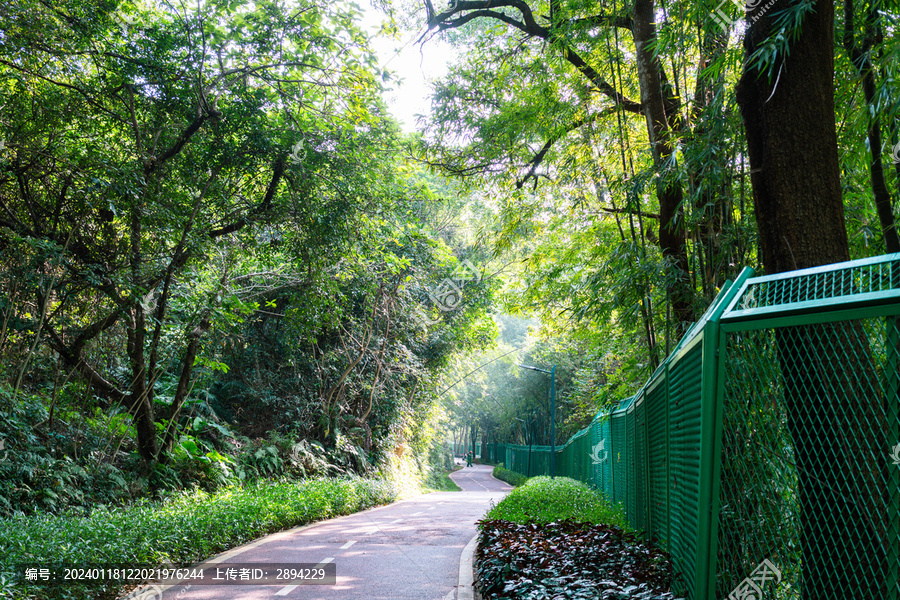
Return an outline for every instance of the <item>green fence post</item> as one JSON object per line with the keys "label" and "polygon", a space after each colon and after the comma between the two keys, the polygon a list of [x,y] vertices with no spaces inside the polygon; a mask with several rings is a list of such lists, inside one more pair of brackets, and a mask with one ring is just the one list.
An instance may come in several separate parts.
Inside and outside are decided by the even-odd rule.
{"label": "green fence post", "polygon": [[556,400],[555,377],[555,364],[551,368],[550,406],[551,418],[550,427],[551,446],[550,463],[550,474],[551,478],[555,478],[555,456],[556,452],[555,431],[555,426]]}
{"label": "green fence post", "polygon": [[715,600],[715,587],[718,546],[718,526],[719,484],[722,440],[724,385],[725,335],[721,332],[720,323],[722,315],[745,281],[754,275],[753,269],[745,266],[734,283],[726,281],[709,312],[704,332],[701,432],[703,436],[701,442],[701,484],[699,505],[697,579],[695,588],[697,600]]}
{"label": "green fence post", "polygon": [[[885,368],[886,382],[885,387],[888,412],[887,417],[892,436],[888,443],[900,446],[900,316],[890,316],[885,318],[886,333],[885,342],[887,355]],[[889,509],[893,513],[888,521],[887,541],[888,545],[887,554],[888,574],[887,578],[888,600],[900,600],[900,465],[891,465],[890,467],[888,486],[890,496]]]}

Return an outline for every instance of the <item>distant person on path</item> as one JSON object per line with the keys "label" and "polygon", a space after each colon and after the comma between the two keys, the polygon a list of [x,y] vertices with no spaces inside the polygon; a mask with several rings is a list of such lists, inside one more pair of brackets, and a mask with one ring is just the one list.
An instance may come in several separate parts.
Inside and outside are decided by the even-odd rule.
{"label": "distant person on path", "polygon": [[473,466],[473,453],[474,452],[470,451],[466,453],[466,466],[469,467]]}

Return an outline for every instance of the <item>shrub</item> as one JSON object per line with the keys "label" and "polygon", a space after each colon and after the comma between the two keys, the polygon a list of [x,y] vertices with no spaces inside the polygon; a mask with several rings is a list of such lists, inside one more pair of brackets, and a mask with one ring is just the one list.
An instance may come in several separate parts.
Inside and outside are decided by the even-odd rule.
{"label": "shrub", "polygon": [[[23,393],[15,395],[5,385],[0,388],[0,517],[28,514],[34,512],[60,512],[71,506],[87,507],[97,503],[116,503],[126,501],[130,496],[126,474],[116,466],[104,460],[104,449],[91,434],[89,427],[76,428],[60,416],[61,411],[57,411],[51,427],[50,414],[40,397]],[[60,450],[74,439],[80,440],[80,458],[76,459]]]}
{"label": "shrub", "polygon": [[677,600],[672,592],[673,574],[669,557],[658,549],[640,542],[637,535],[610,525],[595,525],[567,520],[544,525],[515,523],[503,520],[482,521],[476,558],[476,586],[484,600],[527,600],[540,598],[596,600],[600,599]]}
{"label": "shrub", "polygon": [[614,506],[604,497],[583,483],[564,477],[551,478],[544,476],[532,477],[522,485],[511,492],[487,513],[485,519],[499,519],[521,523],[547,523],[568,519],[574,519],[580,522],[615,525],[625,530],[630,530],[621,506]]}
{"label": "shrub", "polygon": [[506,482],[515,487],[523,485],[529,478],[523,474],[503,468],[502,463],[494,467],[493,472],[493,476],[498,479]]}

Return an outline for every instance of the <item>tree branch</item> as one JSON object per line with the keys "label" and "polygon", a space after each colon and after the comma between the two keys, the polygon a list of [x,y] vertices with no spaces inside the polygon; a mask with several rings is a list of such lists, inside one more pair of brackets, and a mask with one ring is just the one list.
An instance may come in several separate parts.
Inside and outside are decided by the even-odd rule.
{"label": "tree branch", "polygon": [[48,324],[44,326],[50,337],[50,346],[58,353],[65,363],[81,373],[88,381],[95,390],[105,397],[116,402],[122,402],[126,399],[127,395],[106,379],[92,367],[82,359],[80,348],[76,354],[64,344],[62,339],[52,326]]}
{"label": "tree branch", "polygon": [[148,175],[155,171],[168,160],[178,154],[195,133],[200,129],[205,122],[211,118],[209,113],[197,116],[194,120],[182,133],[173,145],[156,159],[151,161],[146,167],[146,171]]}
{"label": "tree branch", "polygon": [[575,121],[558,134],[548,139],[542,148],[528,163],[531,167],[526,175],[521,179],[516,182],[517,189],[521,189],[529,179],[533,178],[537,179],[536,172],[548,152],[555,143],[571,132],[602,117],[607,116],[615,111],[615,107],[609,107],[590,116]]}
{"label": "tree branch", "polygon": [[[650,213],[638,210],[601,206],[597,209],[603,213],[616,214],[627,214],[638,215],[644,218],[658,220],[661,216],[657,213]],[[598,213],[586,213],[595,215]]]}
{"label": "tree branch", "polygon": [[71,349],[77,356],[81,355],[82,350],[87,343],[89,341],[104,331],[112,327],[119,320],[124,308],[120,306],[111,313],[102,319],[96,321],[84,329],[80,335],[76,338],[72,344]]}
{"label": "tree branch", "polygon": [[[642,114],[642,104],[626,97],[613,87],[571,47],[564,43],[561,37],[536,22],[531,9],[525,2],[518,0],[495,1],[491,0],[481,1],[459,0],[452,8],[433,17],[427,22],[428,30],[436,29],[442,31],[457,28],[477,18],[482,17],[501,21],[531,36],[551,42],[559,49],[565,59],[588,79],[596,89],[611,99],[625,110],[637,114]],[[522,16],[521,20],[489,8],[502,8],[508,7],[519,11]],[[587,18],[594,19],[600,16]]]}
{"label": "tree branch", "polygon": [[286,167],[286,157],[281,157],[275,161],[272,178],[267,189],[266,194],[262,202],[247,215],[235,222],[209,232],[210,238],[215,238],[238,231],[253,220],[252,218],[268,210],[271,206],[272,201],[282,178]]}

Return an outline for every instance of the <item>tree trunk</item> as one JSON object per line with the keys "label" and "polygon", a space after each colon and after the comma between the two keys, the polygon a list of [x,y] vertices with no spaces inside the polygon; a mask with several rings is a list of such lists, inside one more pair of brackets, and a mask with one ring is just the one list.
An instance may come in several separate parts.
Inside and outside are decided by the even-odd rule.
{"label": "tree trunk", "polygon": [[659,243],[664,256],[671,266],[667,291],[676,321],[676,335],[680,338],[694,320],[693,307],[693,291],[690,284],[689,269],[685,238],[683,207],[683,191],[674,171],[672,129],[678,120],[679,100],[672,94],[653,46],[656,40],[654,0],[635,0],[633,14],[633,30],[643,111],[647,121],[647,127],[654,163],[657,173],[657,195],[660,207],[660,220]]}
{"label": "tree trunk", "polygon": [[[886,492],[871,484],[880,480],[881,460],[874,458],[879,439],[864,439],[864,435],[881,430],[879,419],[884,415],[883,396],[876,392],[869,342],[859,322],[849,321],[844,323],[787,327],[775,330],[798,477],[803,600],[831,600],[835,598],[883,599],[886,570],[883,530],[878,524],[883,515],[867,514]],[[746,131],[761,258],[767,273],[771,274],[849,260],[849,252],[841,194],[833,97],[833,2],[816,0],[813,12],[808,12],[788,53],[779,57],[771,79],[747,61],[736,91]],[[744,42],[747,58],[773,33],[772,13],[753,15]]]}
{"label": "tree trunk", "polygon": [[178,428],[178,420],[180,413],[191,387],[193,369],[197,353],[200,347],[201,340],[210,327],[210,318],[208,313],[203,313],[199,322],[187,335],[188,343],[182,363],[182,369],[172,403],[167,426],[163,439],[162,450],[160,456],[160,461],[166,461],[174,445]]}
{"label": "tree trunk", "polygon": [[138,450],[145,463],[149,464],[156,460],[158,453],[158,449],[154,411],[148,388],[146,366],[144,354],[145,328],[145,320],[141,306],[135,306],[132,311],[132,319],[129,325],[127,349],[130,361],[131,379],[130,393],[126,400],[133,418],[137,436]]}
{"label": "tree trunk", "polygon": [[[802,32],[778,69],[779,75],[773,82],[753,68],[746,68],[737,87],[737,97],[746,130],[761,259],[767,273],[775,273],[849,260],[849,253],[840,186],[833,94],[833,5],[823,0],[817,0],[815,12],[808,14],[802,26]],[[749,26],[744,42],[748,57],[770,34],[771,12]]]}

